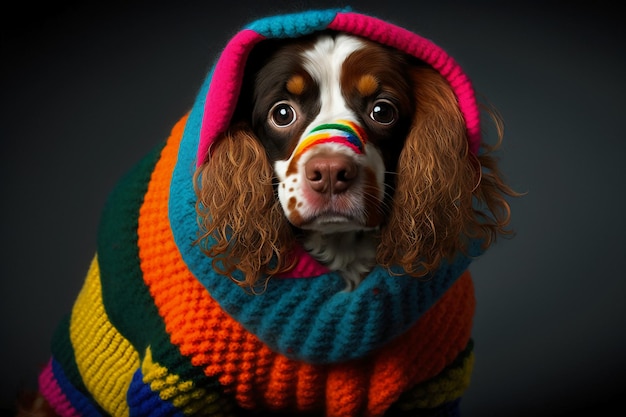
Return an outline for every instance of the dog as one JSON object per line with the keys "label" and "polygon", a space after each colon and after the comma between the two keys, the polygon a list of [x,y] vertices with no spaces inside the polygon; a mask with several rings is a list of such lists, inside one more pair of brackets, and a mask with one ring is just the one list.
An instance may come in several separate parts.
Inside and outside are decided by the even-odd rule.
{"label": "dog", "polygon": [[[192,243],[210,262],[211,268],[223,281],[227,278],[257,298],[272,290],[272,281],[289,288],[288,278],[307,256],[320,265],[311,276],[323,273],[338,274],[343,281],[342,303],[370,280],[372,271],[387,271],[389,278],[408,276],[427,285],[437,280],[437,271],[460,253],[471,259],[476,241],[484,251],[499,236],[509,235],[510,208],[506,198],[517,195],[503,180],[494,152],[502,140],[501,122],[495,113],[491,113],[498,129],[498,141],[493,145],[478,142],[459,103],[458,93],[439,69],[415,56],[357,34],[328,29],[288,39],[264,39],[249,50],[237,100],[226,128],[204,146],[201,138],[192,185],[195,200],[193,208],[199,231]],[[326,415],[360,415],[367,406],[369,415],[382,415],[404,390],[453,366],[462,367],[461,375],[471,369],[469,334],[474,301],[471,295],[464,299],[425,303],[419,325],[392,326],[376,333],[377,340],[348,345],[351,352],[338,356],[293,353],[293,337],[280,360],[325,376],[306,380],[321,389],[336,402],[326,406]],[[255,371],[243,378],[219,361],[230,361],[226,342],[214,363],[204,351],[194,357],[194,349],[213,349],[219,333],[243,328],[236,322],[243,307],[237,303],[222,303],[229,314],[217,313],[214,324],[208,325],[190,315],[200,314],[220,293],[209,285],[210,296],[202,294],[204,304],[187,311],[183,322],[178,315],[176,327],[192,326],[206,336],[183,349],[193,365],[206,365],[200,376],[190,367],[183,374],[215,378],[235,394],[244,410],[263,403],[271,410],[283,411],[288,397],[269,392],[259,397],[249,393],[267,384],[269,358],[282,356],[283,347],[273,333],[268,337],[269,351],[256,334],[246,339],[253,348],[245,352],[265,352]],[[351,413],[342,402],[353,398],[335,393],[363,377],[361,369],[398,354],[384,349],[389,338],[393,349],[404,349],[403,344],[426,358],[415,345],[423,342],[423,324],[457,319],[463,316],[463,331],[450,333],[452,348],[437,349],[437,369],[408,367],[410,373],[383,385],[403,384],[384,395],[376,388],[378,400],[369,405],[362,389]],[[180,378],[156,363],[156,344],[144,345],[145,333],[135,342],[126,341],[131,336],[117,332],[112,313],[102,309],[99,326],[118,336],[119,351],[129,352],[127,369],[138,368],[123,385],[132,392],[173,384],[159,398],[169,398]],[[161,307],[157,287],[165,276],[159,271],[154,282],[146,278],[145,299],[154,300],[170,334],[168,314],[182,304],[167,299]],[[40,394],[21,407],[21,415],[56,415]],[[297,400],[303,411],[320,411],[318,391]],[[82,307],[97,311],[89,288],[98,288],[98,270],[93,270]],[[149,385],[151,368],[166,376],[158,385]],[[114,405],[104,402],[99,406],[116,408],[126,395],[122,390]],[[449,314],[442,305],[462,306],[463,311]],[[167,349],[176,349],[177,335],[172,334]],[[242,327],[258,325],[257,313]],[[375,286],[365,295],[377,297],[381,289]],[[230,341],[241,349],[243,335]],[[122,311],[123,326],[134,326]],[[149,323],[140,322],[140,332],[148,332]],[[102,391],[101,374],[92,382]],[[41,379],[53,379],[50,367]],[[448,407],[445,401],[428,407]],[[151,262],[144,252],[140,262]],[[440,310],[427,317],[427,309]],[[63,406],[68,404],[64,397],[57,402]],[[408,313],[413,322],[418,313]],[[403,362],[392,369],[404,369]]]}

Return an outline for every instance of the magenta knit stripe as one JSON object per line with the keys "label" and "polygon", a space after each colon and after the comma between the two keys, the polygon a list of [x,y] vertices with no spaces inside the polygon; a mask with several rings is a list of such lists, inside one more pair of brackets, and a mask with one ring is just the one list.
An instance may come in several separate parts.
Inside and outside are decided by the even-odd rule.
{"label": "magenta knit stripe", "polygon": [[460,109],[465,119],[469,144],[469,148],[472,153],[477,154],[480,143],[480,113],[477,105],[473,88],[469,79],[456,62],[443,50],[428,40],[403,28],[394,25],[376,18],[355,13],[338,13],[328,28],[361,36],[392,47],[414,56],[430,65],[439,72],[450,84],[457,98]]}
{"label": "magenta knit stripe", "polygon": [[51,358],[39,376],[39,385],[41,393],[56,413],[61,416],[68,417],[79,417],[81,416],[75,409],[64,394],[57,382],[52,369],[52,360]]}
{"label": "magenta knit stripe", "polygon": [[197,166],[201,165],[216,135],[226,130],[230,122],[236,104],[248,54],[257,43],[265,38],[261,35],[249,29],[245,29],[236,34],[232,40],[226,46],[215,66],[205,103],[223,103],[223,105],[205,105],[198,151]]}
{"label": "magenta knit stripe", "polygon": [[321,264],[307,252],[304,249],[301,245],[295,245],[293,249],[292,255],[297,259],[297,263],[293,269],[283,274],[278,275],[277,278],[305,278],[316,277],[330,272],[330,270],[325,266]]}

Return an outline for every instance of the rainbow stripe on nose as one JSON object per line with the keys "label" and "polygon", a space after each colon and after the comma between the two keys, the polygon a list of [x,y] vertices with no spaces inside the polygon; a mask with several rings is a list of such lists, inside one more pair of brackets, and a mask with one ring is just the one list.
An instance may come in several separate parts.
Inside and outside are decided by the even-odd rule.
{"label": "rainbow stripe on nose", "polygon": [[304,138],[296,149],[294,155],[300,155],[313,146],[323,143],[337,143],[348,147],[358,154],[364,154],[365,150],[366,138],[365,133],[360,126],[353,122],[346,120],[339,120],[333,123],[323,124],[316,127],[310,131],[308,135]]}

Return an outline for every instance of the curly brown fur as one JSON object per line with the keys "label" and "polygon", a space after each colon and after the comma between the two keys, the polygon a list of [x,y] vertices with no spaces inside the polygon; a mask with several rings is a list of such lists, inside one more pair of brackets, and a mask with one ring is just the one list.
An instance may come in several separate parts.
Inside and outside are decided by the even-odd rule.
{"label": "curly brown fur", "polygon": [[[400,157],[395,194],[388,224],[381,231],[381,239],[377,256],[379,264],[389,268],[394,265],[400,265],[408,273],[415,276],[424,276],[436,269],[443,259],[451,257],[458,251],[465,251],[469,238],[481,239],[485,247],[489,246],[499,234],[505,235],[510,233],[506,228],[510,219],[510,208],[505,196],[515,196],[515,192],[504,183],[491,152],[496,148],[481,144],[488,151],[476,158],[469,152],[464,121],[453,93],[445,79],[430,67],[415,68],[413,73],[416,87],[415,96],[417,107],[415,118]],[[499,144],[502,137],[499,129]]]}
{"label": "curly brown fur", "polygon": [[[220,138],[211,150],[211,162],[203,164],[196,172],[194,183],[198,199],[196,204],[201,230],[204,231],[199,240],[208,256],[213,257],[213,267],[242,286],[252,288],[260,277],[266,274],[270,276],[287,271],[293,267],[295,259],[289,255],[294,244],[295,238],[278,202],[272,185],[273,177],[273,170],[266,156],[265,151],[244,123],[234,127]],[[234,272],[238,268],[244,275],[243,279],[236,278]]]}

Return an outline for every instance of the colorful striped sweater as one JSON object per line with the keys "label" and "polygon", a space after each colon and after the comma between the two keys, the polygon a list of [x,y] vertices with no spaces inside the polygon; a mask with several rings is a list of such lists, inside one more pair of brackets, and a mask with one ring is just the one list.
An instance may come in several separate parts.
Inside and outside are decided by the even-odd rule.
{"label": "colorful striped sweater", "polygon": [[453,416],[459,414],[459,399],[469,383],[473,360],[471,332],[475,301],[468,265],[482,251],[477,243],[468,253],[444,263],[428,280],[393,274],[377,266],[353,292],[343,291],[343,280],[300,250],[299,262],[290,277],[272,278],[263,294],[251,295],[212,269],[210,260],[194,242],[197,232],[192,172],[213,141],[228,126],[240,86],[245,58],[255,44],[269,37],[294,37],[328,28],[360,35],[398,48],[431,64],[451,82],[465,118],[471,147],[475,153],[479,139],[478,112],[470,82],[454,61],[430,41],[391,24],[347,10],[324,10],[267,18],[252,23],[230,41],[206,79],[190,112],[177,123],[167,141],[145,157],[114,189],[104,209],[98,235],[97,252],[71,314],[59,326],[52,341],[52,357],[40,375],[40,391],[60,416],[212,416],[281,415],[372,416],[395,415]]}

